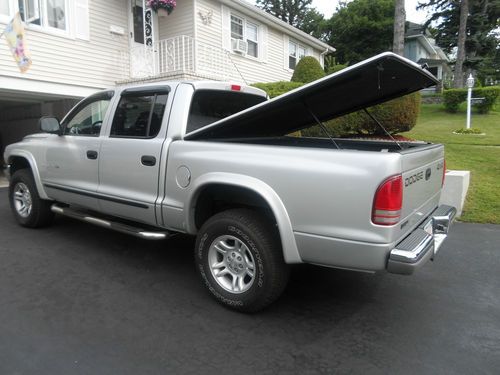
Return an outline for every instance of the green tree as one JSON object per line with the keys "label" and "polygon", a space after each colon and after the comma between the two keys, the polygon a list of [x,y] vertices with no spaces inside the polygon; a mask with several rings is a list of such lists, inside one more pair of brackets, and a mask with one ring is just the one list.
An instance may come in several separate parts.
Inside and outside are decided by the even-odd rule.
{"label": "green tree", "polygon": [[[430,9],[432,16],[426,21],[426,26],[432,23],[435,30],[436,42],[448,53],[453,53],[458,47],[457,58],[456,76],[463,82],[460,66],[462,57],[459,45],[463,38],[459,38],[460,33],[461,17],[465,36],[464,46],[463,63],[465,70],[478,69],[488,61],[494,61],[494,56],[500,47],[500,39],[497,31],[500,26],[500,0],[470,0],[466,1],[452,0],[423,0],[418,7]],[[464,9],[467,5],[468,9]]]}
{"label": "green tree", "polygon": [[324,16],[311,6],[312,0],[257,0],[256,3],[260,8],[273,15],[285,22],[299,29],[316,37],[320,37],[322,24],[324,21]]}
{"label": "green tree", "polygon": [[336,12],[326,23],[325,32],[325,41],[334,47],[338,50],[335,54],[337,62],[341,64],[358,62],[381,52],[392,50],[395,4],[395,0],[355,0],[351,2],[341,1]]}

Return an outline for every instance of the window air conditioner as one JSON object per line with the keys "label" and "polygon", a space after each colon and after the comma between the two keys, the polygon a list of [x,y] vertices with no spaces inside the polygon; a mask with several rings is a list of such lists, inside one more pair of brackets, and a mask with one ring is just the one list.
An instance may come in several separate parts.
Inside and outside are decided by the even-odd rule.
{"label": "window air conditioner", "polygon": [[241,39],[237,39],[233,38],[231,40],[231,46],[233,51],[242,54],[246,54],[247,52],[247,42]]}

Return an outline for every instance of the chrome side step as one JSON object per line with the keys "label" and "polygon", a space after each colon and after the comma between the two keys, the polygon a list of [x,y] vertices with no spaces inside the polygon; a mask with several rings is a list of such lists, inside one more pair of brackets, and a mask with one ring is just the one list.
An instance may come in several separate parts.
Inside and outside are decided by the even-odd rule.
{"label": "chrome side step", "polygon": [[62,207],[54,203],[51,207],[52,212],[82,221],[103,227],[109,229],[141,238],[149,240],[160,240],[169,238],[172,234],[167,231],[149,231],[141,228],[118,222],[91,216],[87,213],[78,211],[67,207]]}

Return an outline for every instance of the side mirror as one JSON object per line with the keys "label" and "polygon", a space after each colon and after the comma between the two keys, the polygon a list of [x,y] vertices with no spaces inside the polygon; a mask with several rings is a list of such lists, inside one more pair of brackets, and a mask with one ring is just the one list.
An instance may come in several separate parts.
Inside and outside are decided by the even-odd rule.
{"label": "side mirror", "polygon": [[39,127],[42,132],[53,134],[62,135],[62,129],[58,119],[54,117],[41,117],[39,121]]}

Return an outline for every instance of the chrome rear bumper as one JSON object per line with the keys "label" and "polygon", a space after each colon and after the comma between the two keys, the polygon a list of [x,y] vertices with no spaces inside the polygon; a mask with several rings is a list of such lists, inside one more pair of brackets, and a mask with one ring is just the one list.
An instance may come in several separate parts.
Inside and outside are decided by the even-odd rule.
{"label": "chrome rear bumper", "polygon": [[399,274],[411,274],[418,268],[434,257],[437,252],[446,238],[450,227],[456,214],[456,208],[445,205],[441,205],[417,228],[408,236],[398,244],[390,253],[387,268],[388,272]]}

